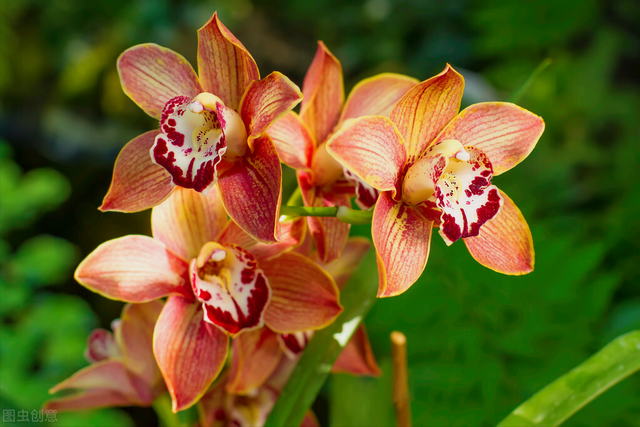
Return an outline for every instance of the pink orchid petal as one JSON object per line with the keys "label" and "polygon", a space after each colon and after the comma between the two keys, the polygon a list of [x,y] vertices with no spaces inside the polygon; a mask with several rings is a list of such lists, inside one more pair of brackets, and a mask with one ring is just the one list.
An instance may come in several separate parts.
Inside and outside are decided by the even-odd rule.
{"label": "pink orchid petal", "polygon": [[223,332],[203,320],[204,314],[200,305],[189,301],[179,296],[174,295],[169,297],[155,327],[153,344],[155,356],[172,398],[173,412],[181,411],[195,404],[206,391],[218,375],[223,367],[227,356],[228,344],[228,338]]}
{"label": "pink orchid petal", "polygon": [[434,139],[451,120],[455,117],[459,110],[464,88],[464,78],[447,64],[443,72],[413,87],[402,97],[394,107],[390,115],[391,120],[395,123],[406,142],[406,148],[410,164],[419,157],[431,144]]}
{"label": "pink orchid petal", "polygon": [[99,246],[81,262],[75,273],[75,279],[81,284],[91,290],[111,299],[140,303],[149,301],[166,296],[172,293],[191,295],[188,276],[188,263],[170,251],[160,242],[146,236],[131,235],[105,242]]}
{"label": "pink orchid petal", "polygon": [[395,190],[399,184],[399,176],[405,164],[407,156],[403,139],[394,123],[387,118],[380,116],[366,116],[348,122],[330,138],[327,144],[327,150],[335,159],[359,178],[378,190],[385,191]]}
{"label": "pink orchid petal", "polygon": [[332,368],[332,373],[348,373],[360,376],[371,376],[375,377],[380,376],[382,372],[378,366],[371,348],[367,333],[362,324],[356,331],[352,337],[348,342],[338,357]]}
{"label": "pink orchid petal", "polygon": [[473,146],[483,151],[489,158],[493,166],[493,175],[499,175],[514,167],[528,156],[534,148],[544,130],[545,126],[542,118],[514,104],[498,102],[488,102],[471,105],[455,117],[438,137],[436,141],[451,139],[459,140],[464,146]]}
{"label": "pink orchid petal", "polygon": [[93,389],[61,398],[49,400],[43,406],[43,410],[51,410],[60,412],[75,411],[111,407],[141,405],[139,402],[133,401],[128,397],[123,395],[116,391],[101,389]]}
{"label": "pink orchid petal", "polygon": [[269,328],[279,333],[290,333],[312,329],[320,329],[331,323],[343,311],[339,303],[339,292],[332,278],[320,267],[307,258],[296,253],[290,252],[272,260],[261,262],[260,266],[269,280],[272,290],[271,302],[267,308],[265,315],[265,322]]}
{"label": "pink orchid petal", "polygon": [[136,212],[148,209],[160,203],[170,195],[173,189],[171,182],[171,177],[162,167],[155,164],[151,159],[149,152],[159,131],[150,131],[135,138],[125,145],[116,159],[111,185],[99,209],[103,211]]}
{"label": "pink orchid petal", "polygon": [[289,112],[271,125],[267,131],[273,142],[276,148],[281,161],[288,166],[294,169],[307,169],[311,167],[311,163],[315,147],[315,143],[308,129],[295,112]]}
{"label": "pink orchid petal", "polygon": [[268,281],[262,271],[258,269],[256,260],[249,252],[235,245],[222,245],[218,243],[208,243],[203,248],[197,260],[192,260],[190,268],[192,287],[197,298],[203,305],[205,312],[205,320],[217,326],[232,336],[236,335],[242,332],[261,327],[263,323],[265,308],[269,303],[271,292]]}
{"label": "pink orchid petal", "polygon": [[137,393],[130,380],[128,373],[121,360],[115,359],[101,361],[88,366],[82,369],[49,390],[50,393],[56,393],[63,390],[72,389],[88,390],[95,389],[110,390],[116,392],[128,398],[130,402],[137,401]]}
{"label": "pink orchid petal", "polygon": [[348,240],[340,257],[326,264],[320,264],[328,274],[333,277],[339,289],[341,290],[364,258],[371,247],[371,243],[368,238],[360,237],[353,237]]}
{"label": "pink orchid petal", "polygon": [[240,394],[247,394],[253,389],[262,385],[276,368],[282,356],[282,352],[276,334],[267,328],[262,328],[242,334],[233,340],[232,349],[232,361],[229,376],[229,380],[226,387],[227,393]]}
{"label": "pink orchid petal", "polygon": [[127,369],[141,379],[151,395],[155,394],[152,390],[161,390],[165,387],[153,353],[153,334],[156,322],[163,308],[163,303],[159,301],[152,301],[144,304],[127,304],[123,309],[119,325],[116,331],[116,338],[122,350],[122,357],[123,363]]}
{"label": "pink orchid petal", "polygon": [[252,238],[235,223],[231,221],[227,225],[216,241],[222,244],[227,243],[239,246],[251,253],[259,261],[273,258],[278,256],[284,252],[294,249],[305,238],[306,232],[306,223],[304,217],[299,217],[294,219],[285,221],[280,223],[280,229],[281,233],[279,242],[272,244],[261,243]]}
{"label": "pink orchid petal", "polygon": [[240,105],[239,112],[244,122],[247,129],[248,136],[250,140],[259,136],[264,133],[271,124],[285,115],[302,100],[302,94],[297,86],[285,76],[278,72],[273,72],[262,79],[251,82],[244,95]]}
{"label": "pink orchid petal", "polygon": [[393,200],[389,192],[383,192],[380,196],[374,211],[372,225],[372,235],[376,250],[379,278],[378,297],[386,297],[398,295],[406,291],[411,285],[417,281],[426,266],[429,250],[432,227],[432,222],[426,220],[415,210],[411,206]]}
{"label": "pink orchid petal", "polygon": [[466,246],[473,257],[481,264],[491,269],[504,274],[517,275],[526,274],[534,270],[534,254],[533,241],[530,230],[522,214],[515,204],[503,191],[499,191],[504,204],[496,216],[485,223],[481,228],[478,236],[464,239]]}
{"label": "pink orchid petal", "polygon": [[172,251],[184,259],[188,260],[196,257],[205,243],[215,240],[228,222],[226,213],[217,189],[213,189],[205,196],[200,193],[190,189],[176,188],[171,197],[161,204],[152,209],[152,229],[154,238],[162,242]]}
{"label": "pink orchid petal", "polygon": [[198,74],[205,91],[220,97],[227,107],[237,110],[240,104],[241,99],[251,81],[260,79],[257,65],[251,55],[238,39],[220,22],[216,12],[212,17],[203,27],[198,30]]}
{"label": "pink orchid petal", "polygon": [[152,117],[159,119],[166,103],[171,99],[177,96],[186,96],[192,98],[204,91],[195,72],[187,60],[181,55],[171,50],[152,43],[148,43],[135,46],[128,49],[118,57],[118,70],[123,90],[136,104]]}
{"label": "pink orchid petal", "polygon": [[388,117],[393,107],[400,98],[410,89],[420,82],[416,79],[405,75],[390,73],[384,73],[365,79],[355,85],[348,97],[343,110],[340,121],[371,115],[379,115]]}
{"label": "pink orchid petal", "polygon": [[315,56],[304,78],[303,89],[304,98],[301,104],[300,117],[308,127],[312,136],[317,143],[324,141],[338,122],[344,100],[344,91],[342,69],[341,64],[322,42],[318,42],[318,48]]}
{"label": "pink orchid petal", "polygon": [[92,331],[88,339],[87,346],[85,353],[85,357],[89,362],[93,363],[112,358],[116,358],[120,356],[120,350],[116,344],[115,338],[112,333],[104,329],[99,328]]}
{"label": "pink orchid petal", "polygon": [[234,162],[231,167],[220,176],[218,184],[223,203],[229,215],[240,227],[257,240],[266,243],[274,243],[278,241],[280,208],[282,196],[282,178],[280,162],[275,147],[267,134],[255,139],[255,148],[254,152],[243,157]]}
{"label": "pink orchid petal", "polygon": [[[328,262],[339,257],[347,241],[350,229],[350,225],[341,221],[336,218],[326,217],[307,217],[307,221],[309,229],[315,243],[318,255],[323,262]],[[297,175],[305,206],[316,207],[347,206],[351,206],[350,196],[346,195],[323,191],[319,188],[313,186],[311,173],[304,171],[299,171]]]}

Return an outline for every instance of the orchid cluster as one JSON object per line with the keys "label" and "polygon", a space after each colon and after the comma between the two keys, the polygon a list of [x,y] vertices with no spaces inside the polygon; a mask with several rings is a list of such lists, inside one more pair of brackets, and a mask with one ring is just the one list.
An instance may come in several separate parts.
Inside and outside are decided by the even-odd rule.
{"label": "orchid cluster", "polygon": [[[439,74],[422,82],[408,76],[386,73],[362,80],[345,99],[341,64],[321,41],[301,88],[278,71],[262,78],[250,53],[215,15],[198,31],[198,73],[180,54],[151,43],[128,48],[117,60],[123,91],[148,114],[159,120],[159,128],[136,137],[123,148],[116,161],[111,186],[100,209],[104,211],[135,212],[151,208],[152,237],[133,234],[102,243],[79,265],[74,278],[83,286],[110,299],[128,302],[111,332],[98,328],[89,338],[86,356],[91,364],[51,390],[76,389],[77,393],[50,400],[45,406],[61,411],[111,406],[148,405],[168,390],[174,413],[198,404],[201,426],[262,425],[312,334],[333,322],[342,313],[339,292],[371,247],[368,239],[349,237],[351,222],[369,219],[379,272],[378,297],[400,295],[416,282],[426,267],[432,231],[435,227],[448,246],[461,238],[479,263],[504,274],[524,274],[533,270],[534,254],[530,231],[520,211],[507,195],[491,184],[492,177],[509,170],[530,154],[545,127],[541,118],[513,104],[498,102],[475,104],[459,112],[464,85],[463,77],[449,65]],[[344,348],[332,371],[374,376],[380,373],[362,325]],[[282,210],[282,162],[296,171],[299,190]],[[318,424],[310,412],[303,424]],[[299,113],[292,111],[301,102]]]}

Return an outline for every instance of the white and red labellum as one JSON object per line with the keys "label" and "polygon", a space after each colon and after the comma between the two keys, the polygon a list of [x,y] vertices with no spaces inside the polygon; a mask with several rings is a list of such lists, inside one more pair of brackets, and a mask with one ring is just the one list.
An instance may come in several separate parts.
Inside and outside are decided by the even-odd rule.
{"label": "white and red labellum", "polygon": [[457,140],[450,139],[442,141],[430,148],[422,158],[409,168],[404,180],[402,197],[405,202],[415,205],[419,204],[430,211],[439,211],[440,234],[448,245],[461,238],[478,236],[481,226],[496,215],[502,205],[502,200],[496,187],[491,184],[493,169],[490,161],[486,154],[479,149],[471,146],[464,146]]}
{"label": "white and red labellum", "polygon": [[313,335],[314,331],[310,330],[302,331],[287,334],[279,334],[278,339],[281,345],[281,347],[285,352],[288,357],[293,358],[300,355],[307,345]]}
{"label": "white and red labellum", "polygon": [[120,357],[121,353],[117,345],[112,333],[104,329],[94,329],[91,333],[88,339],[87,346],[85,353],[85,357],[90,363],[94,363],[111,358]]}
{"label": "white and red labellum", "polygon": [[228,107],[216,96],[205,92],[192,99],[185,96],[177,96],[167,102],[162,112],[160,123],[160,130],[150,151],[153,162],[165,168],[171,174],[173,184],[205,193],[217,182],[217,167],[223,156],[233,158],[244,155],[247,145],[247,134],[244,123],[238,113]]}
{"label": "white and red labellum", "polygon": [[267,279],[262,270],[257,268],[257,263],[253,255],[236,245],[209,242],[202,249],[197,259],[192,260],[190,267],[190,274],[193,291],[197,300],[203,304],[205,321],[214,324],[229,334],[234,336],[243,331],[263,326],[264,313],[271,296],[271,290]]}
{"label": "white and red labellum", "polygon": [[380,192],[363,180],[359,178],[353,173],[346,168],[344,168],[344,175],[347,180],[355,186],[356,196],[356,202],[361,209],[368,209],[374,206],[379,196]]}

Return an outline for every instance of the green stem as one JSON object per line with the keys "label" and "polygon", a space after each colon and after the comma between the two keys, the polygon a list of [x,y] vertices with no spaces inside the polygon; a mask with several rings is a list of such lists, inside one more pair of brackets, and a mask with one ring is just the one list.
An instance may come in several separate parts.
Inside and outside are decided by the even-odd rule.
{"label": "green stem", "polygon": [[366,267],[374,262],[371,251],[368,255],[371,259],[363,261],[358,269],[344,289],[341,294],[341,300],[344,310],[334,323],[323,329],[316,332],[310,341],[290,378],[279,397],[265,424],[269,427],[292,426],[299,426],[323,385],[336,359],[352,335],[375,302],[377,287],[368,280],[370,275]]}
{"label": "green stem", "polygon": [[160,421],[160,425],[164,427],[182,427],[186,425],[181,421],[177,413],[173,413],[171,399],[168,393],[165,393],[160,396],[154,400],[152,406],[158,417]]}
{"label": "green stem", "polygon": [[536,68],[528,78],[517,91],[513,94],[509,100],[509,102],[515,103],[519,102],[522,97],[538,77],[552,62],[551,58],[545,58]]}
{"label": "green stem", "polygon": [[312,216],[315,217],[337,217],[340,221],[351,224],[368,224],[372,222],[373,210],[357,210],[342,206],[321,207],[292,206],[286,205],[281,207],[281,214],[290,217]]}

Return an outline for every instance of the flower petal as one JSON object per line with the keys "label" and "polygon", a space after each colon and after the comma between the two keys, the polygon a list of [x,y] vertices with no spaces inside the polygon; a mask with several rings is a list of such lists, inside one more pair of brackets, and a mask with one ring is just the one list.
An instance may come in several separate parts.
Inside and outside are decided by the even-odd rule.
{"label": "flower petal", "polygon": [[227,370],[219,376],[217,380],[202,397],[197,403],[197,407],[199,415],[199,425],[202,427],[226,427],[227,423],[226,407],[227,403],[226,401],[227,395],[225,388],[227,380]]}
{"label": "flower petal", "polygon": [[120,357],[120,350],[116,344],[113,334],[107,330],[99,328],[92,331],[87,342],[87,347],[85,351],[85,357],[89,362],[93,363],[112,358]]}
{"label": "flower petal", "polygon": [[545,126],[542,118],[514,104],[499,102],[489,102],[471,105],[455,117],[438,137],[437,140],[456,139],[466,146],[470,145],[482,150],[489,157],[494,169],[494,175],[498,175],[507,171],[523,160],[531,153],[544,130]]}
{"label": "flower petal", "polygon": [[275,333],[265,327],[242,334],[232,341],[232,361],[229,376],[229,380],[226,387],[227,393],[240,394],[246,394],[253,389],[262,385],[276,368],[282,355],[277,337]]}
{"label": "flower petal", "polygon": [[237,110],[244,92],[251,82],[259,79],[259,73],[257,65],[251,55],[238,39],[219,20],[216,12],[206,24],[198,30],[198,74],[205,90],[221,98],[227,107]]}
{"label": "flower petal", "polygon": [[315,142],[311,136],[308,129],[295,112],[289,112],[271,125],[267,132],[273,141],[281,161],[288,166],[294,169],[307,169],[311,167],[311,163],[315,147]]}
{"label": "flower petal", "polygon": [[131,403],[137,401],[137,391],[133,388],[126,369],[121,361],[117,359],[111,360],[105,360],[88,366],[82,369],[49,390],[50,393],[56,393],[61,390],[74,389],[86,390],[95,389],[111,390],[127,397]]}
{"label": "flower petal", "polygon": [[296,253],[290,252],[272,260],[261,262],[260,266],[269,280],[272,290],[272,297],[265,314],[265,323],[273,330],[280,333],[290,333],[312,329],[320,329],[331,323],[343,311],[339,301],[339,292],[332,278],[320,267],[307,258]]}
{"label": "flower petal", "polygon": [[273,258],[296,247],[305,238],[306,232],[306,223],[304,217],[299,217],[294,219],[281,222],[280,227],[281,234],[279,243],[270,244],[266,244],[258,242],[241,229],[236,223],[230,221],[216,241],[223,244],[225,243],[232,244],[239,246],[251,253],[259,261]]}
{"label": "flower petal", "polygon": [[226,225],[228,220],[217,189],[213,189],[205,196],[193,190],[178,187],[169,199],[152,209],[152,229],[154,238],[162,242],[172,251],[184,259],[188,260],[196,257],[205,243],[215,240]]}
{"label": "flower petal", "polygon": [[262,327],[265,309],[269,302],[271,291],[269,285],[262,270],[258,269],[256,260],[249,252],[235,245],[222,245],[218,243],[211,242],[204,246],[197,259],[192,260],[190,268],[191,282],[194,293],[203,306],[206,321],[212,323],[233,336],[245,331]]}
{"label": "flower petal", "polygon": [[479,263],[491,269],[504,274],[519,275],[530,273],[534,266],[534,254],[533,241],[530,230],[522,214],[515,204],[504,192],[500,191],[500,195],[503,201],[503,205],[496,216],[484,224],[480,229],[480,234],[476,237],[464,238],[465,243],[471,254]]}
{"label": "flower petal", "polygon": [[81,262],[75,273],[75,279],[90,290],[98,293],[108,298],[130,302],[145,302],[160,298],[172,293],[178,293],[186,296],[191,294],[188,277],[188,263],[170,251],[160,242],[146,236],[131,235],[105,242],[99,246]]}
{"label": "flower petal", "polygon": [[332,368],[332,373],[340,373],[342,372],[360,376],[371,376],[376,377],[381,375],[381,371],[376,362],[365,328],[362,324],[356,331],[352,337],[348,342],[338,357]]}
{"label": "flower petal", "polygon": [[149,131],[135,138],[125,145],[116,159],[111,185],[99,209],[103,211],[136,212],[150,208],[160,203],[170,195],[173,189],[171,182],[171,177],[164,168],[153,163],[149,152],[159,131]]}
{"label": "flower petal", "polygon": [[141,108],[152,117],[159,119],[166,103],[171,99],[177,96],[185,96],[193,98],[204,91],[195,72],[187,60],[181,55],[171,50],[152,43],[147,43],[134,46],[128,49],[119,56],[117,66],[123,91]]}
{"label": "flower petal", "polygon": [[353,237],[348,240],[340,257],[326,264],[321,264],[325,271],[333,277],[339,289],[342,289],[361,262],[371,247],[371,243],[368,238],[360,237]]}
{"label": "flower petal", "polygon": [[174,295],[168,299],[155,327],[153,344],[155,356],[172,398],[174,413],[185,409],[196,403],[219,374],[226,359],[228,347],[228,337],[216,327],[205,322],[200,304],[193,303],[179,296]]}
{"label": "flower petal", "polygon": [[289,358],[293,359],[302,353],[302,352],[306,347],[311,338],[313,337],[314,331],[310,330],[302,331],[287,334],[278,334],[278,340],[280,343],[282,349]]}
{"label": "flower petal", "polygon": [[132,402],[130,398],[121,394],[116,391],[100,389],[86,391],[61,398],[49,400],[43,406],[43,410],[52,410],[60,412],[67,411],[75,411],[102,408],[122,406],[131,406],[139,403]]}
{"label": "flower petal", "polygon": [[[341,221],[336,218],[326,217],[307,217],[307,221],[309,229],[315,243],[318,255],[323,262],[328,262],[339,257],[347,241],[350,229],[350,225]],[[344,206],[351,207],[350,195],[332,193],[323,191],[319,188],[313,186],[311,174],[305,171],[299,171],[297,175],[305,206],[316,207]]]}
{"label": "flower petal", "polygon": [[431,144],[434,139],[451,120],[455,117],[459,110],[464,88],[464,78],[448,64],[443,72],[417,85],[408,91],[398,102],[394,107],[390,115],[391,120],[395,123],[406,142],[406,148],[410,164],[419,157]]}
{"label": "flower petal", "polygon": [[342,69],[341,64],[322,42],[318,42],[318,48],[315,56],[304,78],[303,89],[304,98],[301,105],[300,116],[302,120],[308,127],[313,137],[317,143],[324,141],[338,122],[344,100],[344,91]]}
{"label": "flower petal", "polygon": [[390,193],[384,192],[380,196],[374,211],[372,225],[372,236],[376,249],[379,279],[378,297],[386,297],[398,295],[406,291],[421,275],[426,265],[429,251],[432,226],[432,222],[425,219],[413,208],[401,202],[396,202],[390,197]]}
{"label": "flower petal", "polygon": [[343,109],[340,121],[370,115],[380,115],[388,117],[393,107],[400,98],[410,89],[420,82],[416,79],[405,75],[390,73],[383,73],[363,80],[356,84],[349,95]]}
{"label": "flower petal", "polygon": [[267,243],[274,243],[278,241],[280,208],[282,193],[282,178],[280,162],[273,143],[267,134],[255,139],[255,148],[254,152],[235,161],[230,168],[219,177],[218,185],[223,202],[228,214],[240,227],[257,240]]}
{"label": "flower petal", "polygon": [[153,354],[153,333],[156,323],[164,304],[160,301],[152,301],[144,304],[127,304],[123,309],[119,325],[116,331],[116,338],[122,350],[122,359],[125,366],[128,370],[144,381],[145,386],[150,392],[162,390],[164,386],[161,375]]}
{"label": "flower petal", "polygon": [[394,123],[387,118],[380,116],[366,116],[348,122],[330,138],[327,144],[327,150],[336,160],[358,177],[378,190],[385,191],[395,190],[399,184],[399,175],[405,164],[407,156],[403,139]]}
{"label": "flower petal", "polygon": [[248,136],[250,145],[252,139],[259,136],[264,133],[271,124],[286,114],[302,100],[302,94],[299,88],[289,78],[278,72],[274,72],[260,80],[252,81],[248,87],[241,101],[239,111],[247,129]]}

